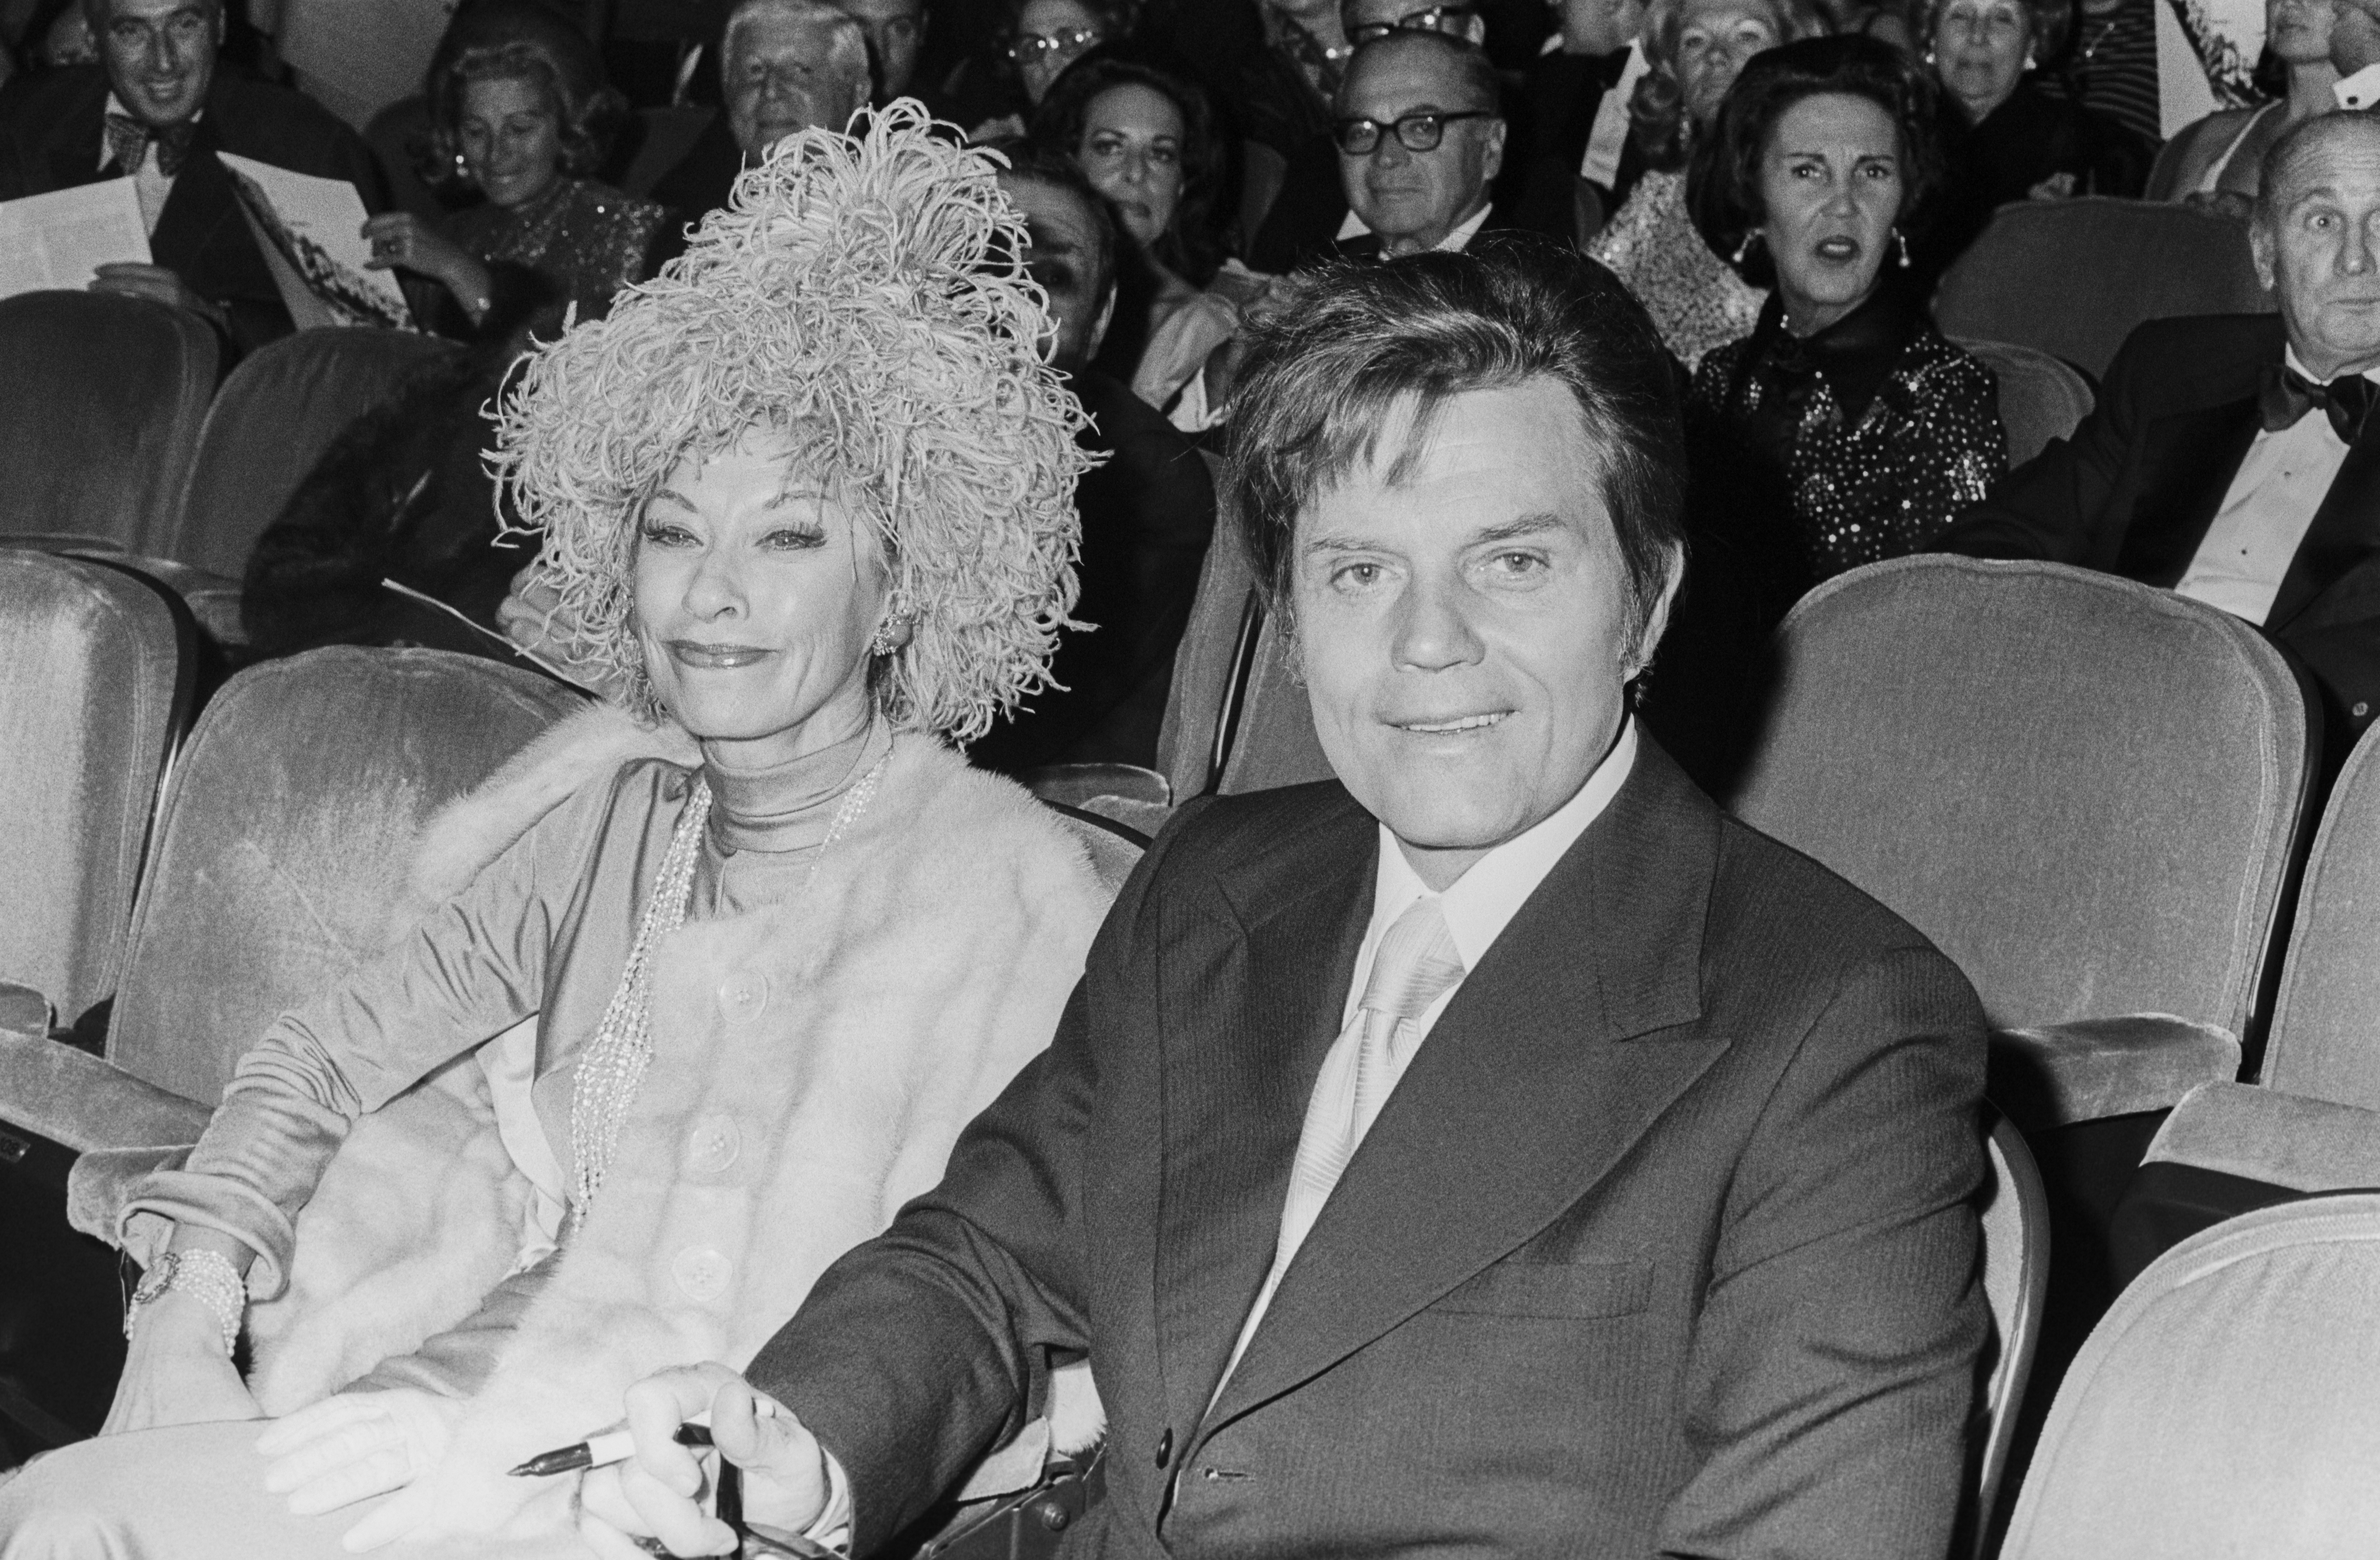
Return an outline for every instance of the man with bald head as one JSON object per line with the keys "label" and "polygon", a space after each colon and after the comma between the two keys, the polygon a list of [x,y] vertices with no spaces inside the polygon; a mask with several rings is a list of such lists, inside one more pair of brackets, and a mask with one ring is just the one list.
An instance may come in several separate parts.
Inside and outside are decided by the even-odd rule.
{"label": "man with bald head", "polygon": [[2344,113],[2308,120],[2286,133],[2265,155],[2251,237],[2258,275],[2278,296],[2278,314],[2158,320],[2135,330],[2108,369],[2096,407],[2071,436],[2009,475],[1937,542],[1940,550],[1981,557],[2045,559],[2104,570],[2204,600],[2255,624],[2306,662],[2325,695],[2329,756],[2334,768],[2380,708],[2380,418],[2371,416],[2380,359],[2380,119]]}
{"label": "man with bald head", "polygon": [[1436,31],[1398,30],[1359,45],[1336,96],[1332,131],[1349,213],[1337,236],[1342,255],[1402,255],[1434,249],[1460,251],[1488,221],[1493,181],[1502,167],[1506,133],[1496,72],[1482,49],[1458,37]]}
{"label": "man with bald head", "polygon": [[827,0],[739,0],[726,14],[719,54],[725,111],[698,138],[684,160],[655,186],[651,196],[692,221],[725,203],[736,175],[778,140],[805,127],[844,128],[853,115],[868,103],[872,91],[868,35],[861,22]]}

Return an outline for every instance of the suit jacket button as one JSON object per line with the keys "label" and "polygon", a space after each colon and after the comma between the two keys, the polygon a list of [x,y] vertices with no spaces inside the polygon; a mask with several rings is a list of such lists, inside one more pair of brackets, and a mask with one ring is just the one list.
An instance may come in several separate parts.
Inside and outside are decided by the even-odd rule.
{"label": "suit jacket button", "polygon": [[1163,1469],[1170,1461],[1173,1439],[1172,1432],[1169,1427],[1160,1435],[1157,1444],[1155,1454],[1155,1462],[1157,1469]]}

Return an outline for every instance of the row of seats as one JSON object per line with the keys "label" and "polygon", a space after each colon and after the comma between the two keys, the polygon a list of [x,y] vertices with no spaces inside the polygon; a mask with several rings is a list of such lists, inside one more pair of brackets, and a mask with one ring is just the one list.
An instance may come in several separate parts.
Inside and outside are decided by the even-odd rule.
{"label": "row of seats", "polygon": [[406,374],[433,356],[460,349],[433,336],[377,329],[309,330],[268,345],[238,363],[217,389],[217,340],[194,316],[150,301],[74,292],[45,292],[0,299],[0,359],[11,368],[0,383],[0,463],[12,476],[0,497],[0,540],[134,559],[184,599],[209,635],[221,643],[239,643],[237,589],[255,543],[340,430],[389,396]]}

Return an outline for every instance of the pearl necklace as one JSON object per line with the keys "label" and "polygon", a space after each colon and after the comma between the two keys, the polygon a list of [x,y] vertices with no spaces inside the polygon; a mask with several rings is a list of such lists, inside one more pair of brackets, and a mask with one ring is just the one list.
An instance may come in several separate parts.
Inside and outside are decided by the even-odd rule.
{"label": "pearl necklace", "polygon": [[[664,856],[620,982],[577,1068],[569,1124],[576,1171],[571,1214],[574,1225],[584,1221],[603,1181],[625,1117],[654,1054],[650,1031],[651,961],[657,943],[684,926],[690,907],[694,872],[713,798],[707,781],[698,780]],[[801,894],[812,886],[828,852],[868,807],[891,758],[889,750],[844,796],[802,881]]]}

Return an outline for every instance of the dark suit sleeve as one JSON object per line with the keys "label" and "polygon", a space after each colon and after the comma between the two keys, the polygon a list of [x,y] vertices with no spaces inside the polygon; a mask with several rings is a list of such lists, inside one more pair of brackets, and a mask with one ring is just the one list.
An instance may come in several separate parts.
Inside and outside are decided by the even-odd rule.
{"label": "dark suit sleeve", "polygon": [[906,1206],[885,1234],[852,1251],[820,1278],[795,1316],[759,1351],[747,1374],[754,1385],[791,1408],[846,1471],[855,1502],[853,1553],[864,1555],[918,1517],[1002,1437],[1023,1424],[1040,1391],[1050,1352],[1087,1349],[1079,1228],[1084,1147],[1108,1036],[1096,1015],[1112,1008],[1101,993],[1154,977],[1142,925],[1151,886],[1195,802],[1183,810],[1125,885],[1096,941],[1052,1043],[958,1139],[941,1186]]}
{"label": "dark suit sleeve", "polygon": [[1977,1226],[1970,1203],[1983,1174],[1976,1115],[1985,1067],[1981,1015],[1970,986],[1949,961],[1927,948],[1903,948],[1851,973],[1802,1043],[1764,1109],[1732,1183],[1689,1360],[1683,1426],[1699,1465],[1663,1513],[1658,1551],[1667,1556],[1898,1560],[1946,1554],[1961,1491],[1974,1362],[1987,1323],[1977,1276]]}
{"label": "dark suit sleeve", "polygon": [[1986,498],[1966,509],[1932,545],[1933,550],[1989,559],[2029,559],[2079,564],[2088,561],[2097,526],[2118,486],[2137,427],[2135,388],[2155,369],[2143,362],[2138,333],[2125,343],[2108,369],[2097,405],[2069,438],[2051,441],[2036,457],[2003,477]]}

